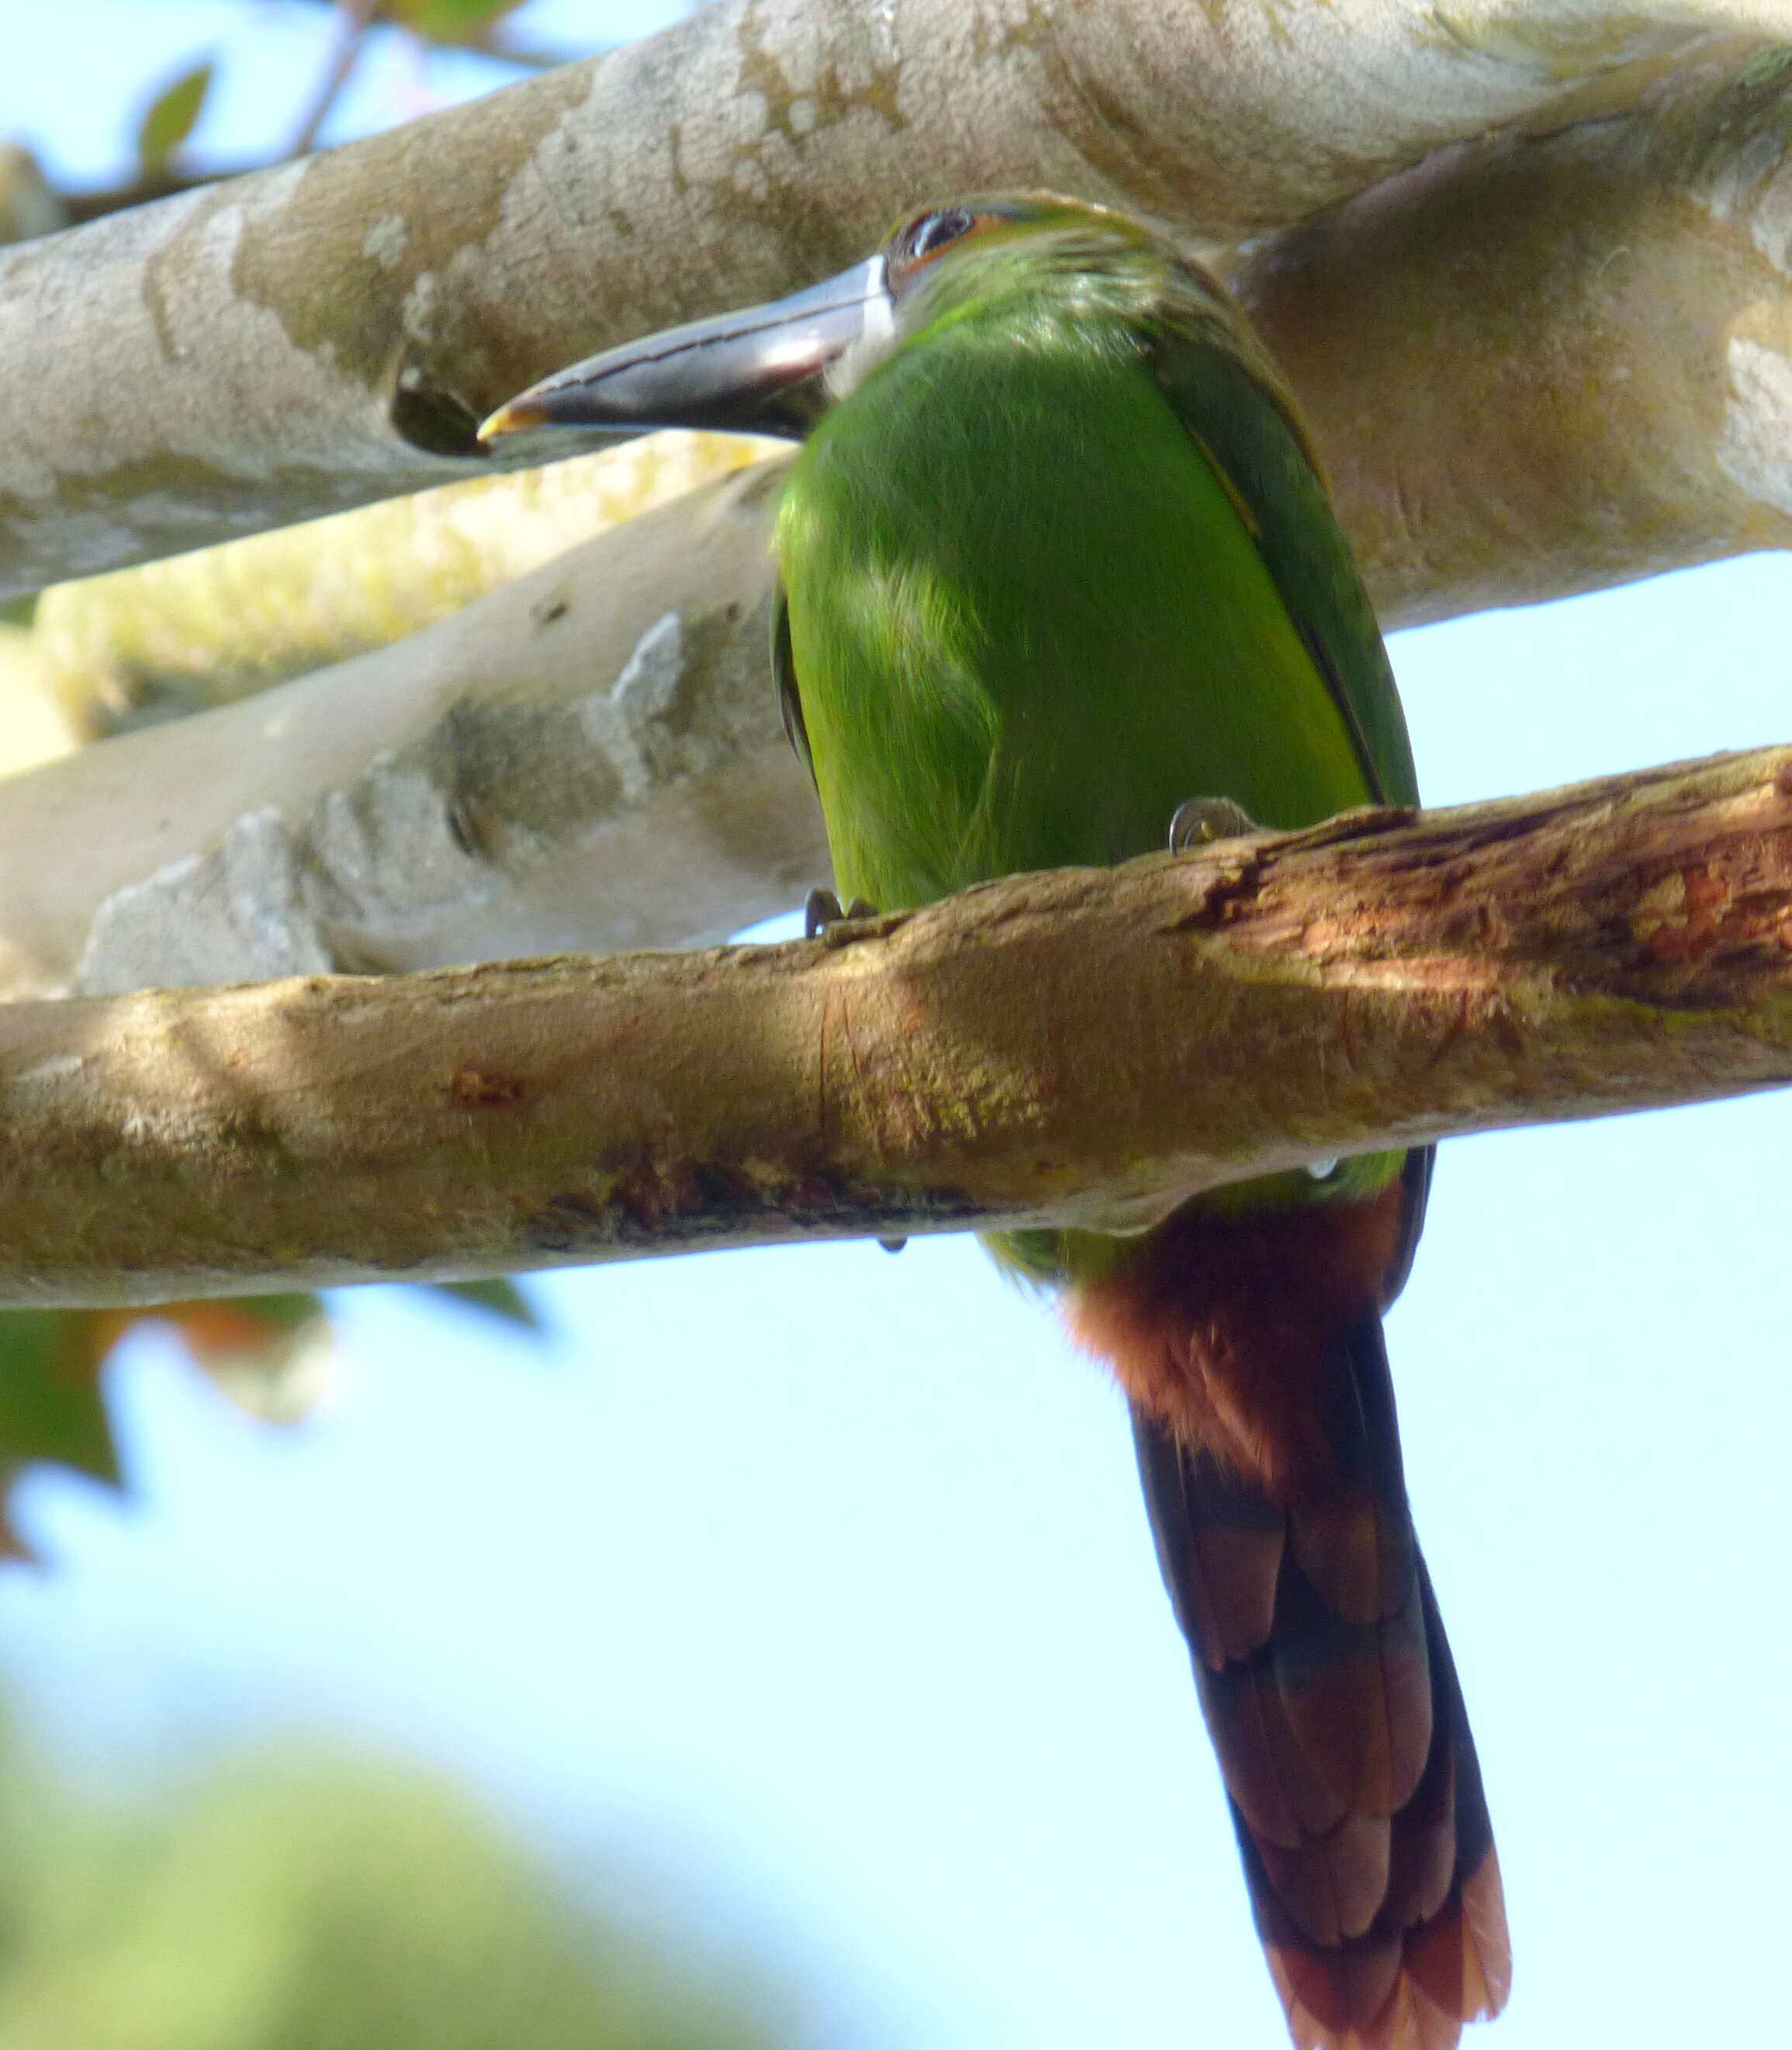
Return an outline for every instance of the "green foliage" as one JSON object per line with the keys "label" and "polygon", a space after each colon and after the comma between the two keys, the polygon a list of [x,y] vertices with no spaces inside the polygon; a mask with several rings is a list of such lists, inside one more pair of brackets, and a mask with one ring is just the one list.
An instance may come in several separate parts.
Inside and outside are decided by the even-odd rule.
{"label": "green foliage", "polygon": [[770,2050],[764,2001],[730,1974],[669,1959],[663,1937],[650,1943],[579,1907],[459,1796],[420,1776],[361,1764],[267,1755],[240,1762],[174,1799],[130,1813],[72,1812],[15,1757],[3,1795],[9,1823],[0,1857],[0,2040],[10,2050]]}
{"label": "green foliage", "polygon": [[385,17],[431,40],[452,42],[493,24],[520,4],[520,0],[392,0],[381,10]]}
{"label": "green foliage", "polygon": [[201,113],[213,79],[214,67],[209,59],[179,76],[151,102],[139,126],[135,146],[140,170],[146,176],[164,170],[176,151],[190,136]]}
{"label": "green foliage", "polygon": [[535,1332],[541,1330],[541,1321],[537,1310],[512,1280],[504,1277],[482,1280],[427,1284],[432,1289],[470,1308],[476,1308]]}
{"label": "green foliage", "polygon": [[[21,1467],[32,1461],[52,1460],[109,1483],[119,1479],[118,1461],[98,1386],[97,1370],[111,1342],[102,1327],[104,1313],[25,1308],[0,1314],[0,1486],[6,1486]],[[16,1540],[0,1525],[0,1550],[18,1550]]]}
{"label": "green foliage", "polygon": [[[0,1557],[23,1549],[6,1522],[5,1501],[13,1480],[23,1467],[43,1460],[64,1465],[116,1486],[121,1468],[103,1399],[100,1370],[126,1334],[146,1323],[170,1327],[213,1383],[246,1413],[272,1424],[295,1421],[307,1413],[326,1382],[331,1340],[327,1303],[314,1294],[294,1292],[252,1297],[175,1302],[138,1309],[17,1309],[0,1311]],[[498,1280],[430,1285],[431,1292],[533,1333],[541,1329],[538,1314],[513,1281]]]}

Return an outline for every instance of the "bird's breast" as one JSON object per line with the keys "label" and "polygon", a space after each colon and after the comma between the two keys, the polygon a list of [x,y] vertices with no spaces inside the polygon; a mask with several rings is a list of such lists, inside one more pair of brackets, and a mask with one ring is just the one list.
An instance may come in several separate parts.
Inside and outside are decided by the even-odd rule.
{"label": "bird's breast", "polygon": [[990,875],[1036,867],[1118,860],[1165,845],[1171,814],[1186,797],[1228,795],[1263,823],[1294,825],[1364,801],[1368,792],[1344,724],[1224,481],[1134,351],[1113,345],[1016,348],[964,326],[898,353],[822,426],[792,470],[777,548],[789,604],[792,659],[841,888],[888,907],[925,900]]}

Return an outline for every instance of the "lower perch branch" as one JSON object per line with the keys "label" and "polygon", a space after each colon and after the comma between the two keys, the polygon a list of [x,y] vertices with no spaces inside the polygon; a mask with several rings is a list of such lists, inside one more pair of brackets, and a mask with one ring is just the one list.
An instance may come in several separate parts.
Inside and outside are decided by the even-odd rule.
{"label": "lower perch branch", "polygon": [[0,1007],[0,1302],[90,1305],[382,1280],[466,1276],[699,1248],[1045,1222],[1138,1226],[1201,1187],[1334,1155],[1493,1128],[1713,1098],[1792,1080],[1792,749],[1774,749],[1439,813],[1356,813],[1309,831],[1220,843],[1189,855],[1005,879],[919,911],[841,926],[815,942],[603,959],[565,957],[386,978],[336,978]]}

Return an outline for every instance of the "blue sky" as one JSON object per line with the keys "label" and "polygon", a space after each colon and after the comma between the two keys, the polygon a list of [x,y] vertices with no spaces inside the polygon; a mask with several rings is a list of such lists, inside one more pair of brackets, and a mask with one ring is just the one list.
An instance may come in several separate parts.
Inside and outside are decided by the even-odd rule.
{"label": "blue sky", "polygon": [[[346,1373],[325,1414],[284,1435],[239,1420],[153,1339],[135,1344],[113,1384],[134,1483],[127,1501],[53,1475],[27,1483],[23,1516],[55,1569],[0,1576],[0,1662],[61,1755],[88,1771],[184,1761],[294,1725],[346,1732],[448,1764],[570,1868],[627,1873],[685,1906],[713,1936],[782,1962],[818,2001],[817,2041],[845,2050],[1270,2050],[1283,2043],[1181,1651],[1157,1580],[1118,1400],[963,1241],[722,1255],[552,1277],[536,1286],[554,1335],[536,1347],[384,1290],[343,1299]],[[1507,1883],[1517,1964],[1513,2003],[1488,2050],[1567,2050],[1759,2039],[1763,1970],[1784,1946],[1783,1582],[1789,1542],[1783,1187],[1792,1105],[1766,1097],[1446,1146],[1415,1277],[1389,1323],[1411,1494],[1478,1735]],[[1427,797],[1444,803],[1786,738],[1786,559],[1763,556],[1557,606],[1426,629],[1393,645]],[[94,177],[154,53],[199,45],[236,8],[61,0],[0,73],[0,131],[65,139],[59,162]],[[269,37],[300,33],[270,7]]]}
{"label": "blue sky", "polygon": [[[217,62],[218,78],[192,144],[198,158],[221,164],[261,160],[275,138],[295,131],[326,64],[334,29],[326,8],[291,0],[9,0],[0,53],[0,120],[6,139],[29,144],[61,181],[100,186],[127,174],[139,119],[157,90],[209,57]],[[381,30],[370,39],[369,52],[322,135],[326,143],[449,100],[465,99],[516,75],[469,53],[433,52],[422,74],[409,41]],[[517,44],[574,55],[653,32],[691,11],[690,0],[531,0],[509,19]]]}

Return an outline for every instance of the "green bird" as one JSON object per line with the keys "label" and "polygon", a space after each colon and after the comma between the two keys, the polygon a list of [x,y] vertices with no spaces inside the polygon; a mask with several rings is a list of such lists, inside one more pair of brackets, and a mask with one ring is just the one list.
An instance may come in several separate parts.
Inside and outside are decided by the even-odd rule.
{"label": "green bird", "polygon": [[[775,664],[787,727],[818,788],[840,895],[895,910],[1013,871],[1101,863],[1250,825],[1298,828],[1360,804],[1417,802],[1407,735],[1377,626],[1290,396],[1237,306],[1169,236],[1116,212],[1045,193],[967,199],[911,219],[869,263],[781,302],[674,330],[573,366],[516,399],[482,429],[743,427],[805,436],[779,509]],[[1425,1207],[1429,1151],[1269,1175],[1194,1198],[1144,1234],[1028,1230],[989,1241],[1010,1270],[1061,1292],[1071,1333],[1109,1363],[1129,1399],[1156,1545],[1226,1787],[1268,1964],[1301,2050],[1442,2050],[1505,2000],[1510,1963],[1498,1869],[1470,1725],[1407,1506],[1381,1315],[1404,1282]]]}

